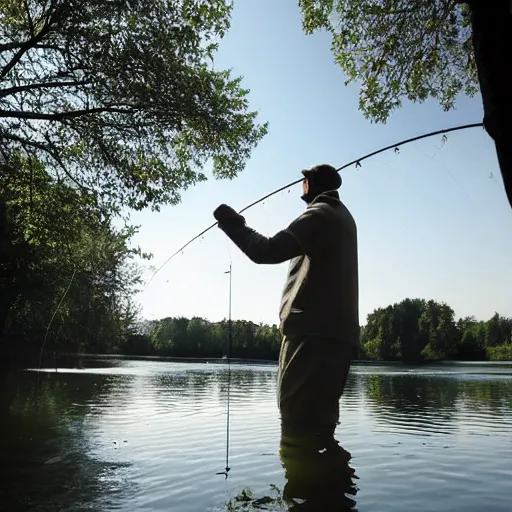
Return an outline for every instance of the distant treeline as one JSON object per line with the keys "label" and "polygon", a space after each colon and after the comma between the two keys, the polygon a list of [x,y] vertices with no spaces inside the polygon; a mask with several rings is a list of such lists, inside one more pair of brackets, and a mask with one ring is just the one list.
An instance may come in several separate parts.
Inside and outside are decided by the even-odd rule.
{"label": "distant treeline", "polygon": [[[146,321],[141,324],[138,335],[130,336],[120,348],[121,353],[133,355],[154,355],[180,357],[218,358],[227,354],[228,342],[228,321],[211,322],[202,318],[196,317],[190,319],[182,317],[175,318],[170,317],[159,320]],[[232,333],[231,356],[239,358],[275,360],[278,356],[280,345],[280,335],[278,327],[274,325],[256,324],[250,321],[238,320],[232,322]]]}
{"label": "distant treeline", "polygon": [[[512,319],[502,317],[497,314],[487,321],[478,321],[472,317],[455,320],[454,310],[447,305],[432,300],[406,299],[401,302],[384,308],[379,308],[368,316],[366,325],[361,329],[361,348],[358,358],[412,363],[441,360],[512,360]],[[228,321],[212,322],[196,317],[190,319],[169,317],[159,320],[143,322],[138,329],[138,334],[130,336],[119,348],[122,353],[133,355],[155,355],[181,357],[222,357],[227,351]],[[278,327],[244,321],[232,321],[232,357],[275,360],[279,355],[280,337]]]}
{"label": "distant treeline", "polygon": [[366,325],[362,329],[362,350],[364,357],[376,360],[395,360],[407,362],[415,362],[423,360],[512,360],[512,319],[503,317],[495,313],[493,317],[486,321],[478,321],[473,317],[467,317],[456,320],[453,309],[446,304],[431,300],[415,299],[406,299],[401,302],[376,310],[368,316]]}

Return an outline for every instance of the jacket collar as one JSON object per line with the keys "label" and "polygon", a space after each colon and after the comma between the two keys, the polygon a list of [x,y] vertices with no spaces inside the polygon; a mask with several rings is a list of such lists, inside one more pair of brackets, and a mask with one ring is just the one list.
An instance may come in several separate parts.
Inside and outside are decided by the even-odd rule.
{"label": "jacket collar", "polygon": [[341,204],[341,199],[340,201],[339,193],[335,190],[324,192],[318,195],[308,206],[312,206],[320,203],[324,203],[330,206],[334,207]]}

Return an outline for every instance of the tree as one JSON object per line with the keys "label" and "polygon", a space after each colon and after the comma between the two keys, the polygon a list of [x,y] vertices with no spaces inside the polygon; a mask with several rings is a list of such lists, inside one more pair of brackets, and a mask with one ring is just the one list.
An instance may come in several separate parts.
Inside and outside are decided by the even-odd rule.
{"label": "tree", "polygon": [[420,358],[420,353],[424,346],[419,327],[419,322],[422,312],[425,307],[425,301],[420,299],[406,299],[394,306],[397,314],[399,327],[402,361],[412,363],[417,362]]}
{"label": "tree", "polygon": [[444,360],[450,358],[466,360],[506,359],[512,347],[512,320],[495,314],[488,322],[477,322],[472,316],[455,322],[455,313],[449,305],[432,300],[416,299],[405,299],[399,303],[377,309],[368,315],[367,322],[362,332],[361,341],[363,353],[372,360],[400,360],[405,363],[416,363],[424,361]]}
{"label": "tree", "polygon": [[316,30],[327,29],[332,35],[332,50],[336,62],[347,76],[347,83],[357,80],[361,82],[359,106],[366,118],[379,122],[385,122],[393,110],[401,107],[403,98],[413,101],[423,101],[430,97],[435,98],[445,110],[452,108],[459,93],[474,95],[478,89],[478,80],[471,39],[471,24],[467,5],[457,5],[454,0],[387,0],[383,1],[367,0],[298,0],[303,16],[303,28],[308,35]]}
{"label": "tree", "polygon": [[460,333],[459,340],[459,345],[457,350],[458,358],[465,360],[484,360],[486,355],[485,350],[484,331],[481,323],[477,321],[474,317],[466,317],[458,320],[457,325],[457,329]]}
{"label": "tree", "polygon": [[197,317],[192,317],[188,323],[186,329],[187,348],[190,352],[190,354],[199,354],[207,348],[208,341],[208,326],[204,319]]}
{"label": "tree", "polygon": [[229,27],[231,5],[228,1],[184,0],[177,2],[166,0],[26,0],[1,2],[0,8],[0,151],[7,162],[16,151],[38,159],[54,176],[94,193],[112,210],[124,206],[137,209],[180,201],[179,192],[198,181],[205,180],[204,165],[211,161],[214,177],[231,179],[243,168],[250,153],[266,132],[268,126],[256,124],[256,113],[248,110],[247,90],[241,88],[241,78],[232,78],[230,72],[213,70],[212,60],[218,43]]}
{"label": "tree", "polygon": [[460,335],[455,322],[453,309],[445,304],[439,304],[432,300],[427,302],[425,309],[420,321],[425,317],[426,322],[429,326],[428,341],[421,353],[428,359],[441,360],[453,356],[456,352]]}
{"label": "tree", "polygon": [[483,122],[486,130],[493,139],[506,193],[512,207],[512,151],[511,147],[512,133],[510,120],[512,116],[512,103],[510,95],[509,76],[508,70],[510,61],[512,57],[512,47],[510,43],[510,35],[512,31],[512,9],[509,0],[455,0],[459,3],[466,4],[470,7],[473,46],[484,111],[484,117]]}
{"label": "tree", "polygon": [[141,281],[139,268],[131,260],[135,255],[145,257],[138,249],[128,247],[129,240],[137,230],[128,225],[121,229],[114,229],[109,220],[97,207],[93,197],[51,177],[40,162],[18,156],[15,167],[0,164],[0,195],[4,202],[4,226],[0,256],[0,340],[18,349],[22,346],[14,341],[34,343],[40,348],[47,328],[53,317],[46,346],[67,350],[112,351],[129,331],[137,316],[131,298]]}
{"label": "tree", "polygon": [[458,94],[474,95],[480,86],[484,110],[483,124],[495,143],[498,160],[509,202],[512,207],[512,133],[511,126],[512,106],[507,68],[511,58],[510,34],[512,30],[512,13],[509,0],[298,0],[303,16],[303,28],[307,34],[324,28],[332,34],[332,49],[335,59],[347,76],[347,83],[356,80],[361,82],[359,106],[366,117],[376,122],[385,122],[393,110],[400,107],[404,98],[415,102],[434,97],[446,111],[453,107]]}

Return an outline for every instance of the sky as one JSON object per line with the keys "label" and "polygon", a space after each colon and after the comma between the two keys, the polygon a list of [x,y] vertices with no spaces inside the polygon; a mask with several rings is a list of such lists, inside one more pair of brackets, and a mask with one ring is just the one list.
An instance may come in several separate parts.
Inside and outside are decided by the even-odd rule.
{"label": "sky", "polygon": [[[372,310],[409,298],[424,298],[445,302],[453,308],[457,318],[472,315],[484,321],[496,312],[512,318],[512,211],[506,199],[492,140],[481,128],[452,133],[443,145],[441,135],[403,146],[398,154],[390,151],[367,160],[356,170],[353,166],[342,172],[341,198],[357,220],[359,242],[360,322],[363,326]],[[358,84],[344,85],[345,77],[333,61],[328,34],[303,35],[298,2],[267,0],[255,2],[235,2],[231,28],[222,42],[214,63],[217,69],[232,68],[234,76],[243,76],[243,87],[250,89],[251,109],[259,112],[259,121],[269,121],[269,132],[253,153],[244,170],[233,180],[210,180],[184,191],[181,204],[157,212],[145,211],[132,214],[131,222],[141,227],[132,242],[155,256],[148,265],[160,266],[178,248],[213,222],[212,211],[223,202],[238,210],[271,191],[301,177],[301,169],[325,162],[337,167],[381,147],[430,131],[483,120],[480,96],[459,98],[455,110],[445,112],[433,101],[417,104],[405,103],[401,110],[393,112],[387,124],[371,124],[358,109]],[[232,263],[232,318],[272,324],[278,323],[278,309],[288,264],[263,266],[251,263],[218,228],[213,229],[169,262],[137,298],[144,318],[155,319],[170,316],[199,316],[215,322],[228,316],[229,276],[225,273]],[[300,184],[245,212],[246,223],[268,237],[285,227],[304,210]]]}

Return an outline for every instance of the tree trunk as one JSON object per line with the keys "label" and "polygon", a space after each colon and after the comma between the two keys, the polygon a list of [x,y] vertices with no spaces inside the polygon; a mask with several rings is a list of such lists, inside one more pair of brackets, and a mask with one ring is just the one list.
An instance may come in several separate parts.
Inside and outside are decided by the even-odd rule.
{"label": "tree trunk", "polygon": [[5,201],[0,197],[0,343],[2,340],[2,336],[10,304],[9,283],[7,273],[9,253],[7,249],[9,241],[7,234],[7,214]]}
{"label": "tree trunk", "polygon": [[473,0],[468,2],[471,9],[471,19],[473,35],[473,45],[484,110],[484,125],[487,132],[494,140],[499,164],[506,192],[510,205],[512,206],[512,112],[511,92],[512,84],[509,78],[509,69],[512,64],[512,0]]}

